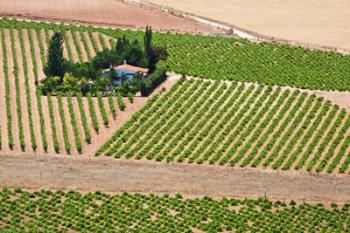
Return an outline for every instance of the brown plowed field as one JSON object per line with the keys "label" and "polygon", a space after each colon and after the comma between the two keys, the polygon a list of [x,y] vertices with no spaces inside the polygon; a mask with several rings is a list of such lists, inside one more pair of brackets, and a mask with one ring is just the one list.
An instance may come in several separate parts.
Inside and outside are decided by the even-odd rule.
{"label": "brown plowed field", "polygon": [[169,30],[187,32],[213,33],[220,32],[220,30],[205,25],[168,14],[156,9],[152,10],[114,0],[59,0],[55,1],[51,0],[33,0],[27,1],[15,0],[11,1],[5,0],[0,0],[0,14],[7,15],[15,15],[29,18],[38,19],[84,22],[89,23],[112,25],[123,27],[138,28],[142,28],[150,24],[155,30]]}

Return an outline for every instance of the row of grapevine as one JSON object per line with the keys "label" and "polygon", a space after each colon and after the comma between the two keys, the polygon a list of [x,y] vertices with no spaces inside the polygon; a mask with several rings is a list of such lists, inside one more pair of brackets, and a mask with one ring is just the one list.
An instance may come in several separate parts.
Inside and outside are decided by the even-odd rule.
{"label": "row of grapevine", "polygon": [[37,145],[34,128],[33,118],[32,103],[31,96],[31,92],[29,84],[29,76],[28,65],[26,57],[26,52],[24,42],[23,34],[23,30],[19,30],[18,33],[21,50],[22,61],[24,74],[25,80],[25,86],[26,100],[28,116],[29,123],[30,135],[32,148],[35,152]]}
{"label": "row of grapevine", "polygon": [[[110,156],[140,159],[175,161],[201,164],[205,163],[235,166],[260,166],[286,170],[293,169],[304,169],[311,171],[320,172],[324,171],[333,172],[334,166],[343,163],[345,167],[339,172],[345,172],[350,162],[345,155],[350,150],[349,139],[350,133],[349,122],[344,120],[347,115],[346,111],[320,97],[296,90],[285,89],[255,84],[246,85],[231,83],[229,87],[225,82],[209,82],[189,79],[180,81],[175,87],[172,97],[168,97],[162,102],[162,106],[155,105],[149,108],[141,119],[132,118],[132,123],[128,123],[115,133],[113,137],[97,151],[96,155],[104,154]],[[334,155],[336,151],[344,154]]]}
{"label": "row of grapevine", "polygon": [[12,119],[13,120],[11,109],[11,99],[10,94],[11,96],[10,83],[9,78],[8,61],[7,50],[7,46],[5,38],[5,32],[3,28],[1,28],[1,42],[2,46],[3,62],[3,70],[4,74],[5,90],[6,110],[7,120],[7,132],[8,144],[11,150],[14,146],[13,131]]}
{"label": "row of grapevine", "polygon": [[[311,89],[334,90],[350,90],[350,77],[349,79],[350,56],[329,52],[313,51],[297,47],[267,43],[252,43],[241,39],[216,36],[204,36],[185,34],[155,33],[154,36],[155,43],[167,47],[169,55],[168,60],[158,64],[162,67],[166,67],[176,72],[204,78],[215,78],[244,81],[255,82],[285,86],[292,86]],[[17,28],[32,28],[38,30],[42,28],[46,30],[69,30],[74,31],[73,36],[77,31],[82,32],[100,32],[98,40],[102,48],[109,47],[109,43],[102,34],[114,37],[126,36],[133,39],[142,39],[142,32],[136,31],[121,30],[109,28],[101,28],[79,25],[81,26],[49,23],[26,22],[14,20],[9,20],[1,19],[0,24],[6,27],[13,26]],[[82,46],[76,42],[76,48],[81,50],[84,45],[85,36],[82,36]],[[86,54],[89,54],[88,49],[84,49]],[[78,55],[81,61],[83,55]]]}
{"label": "row of grapevine", "polygon": [[[140,127],[140,123],[145,122],[148,118],[152,118],[150,114],[146,114],[150,109],[154,109],[154,117],[160,116],[156,113],[164,111],[171,106],[172,102],[168,102],[167,100],[174,95],[178,95],[184,92],[189,85],[189,82],[182,86],[183,81],[179,81],[164,95],[160,96],[160,94],[155,95],[147,101],[146,105],[140,110],[133,115],[131,119],[127,121],[124,125],[115,132],[112,137],[108,140],[96,151],[95,155],[97,156],[102,154],[109,150],[105,155],[110,155],[115,152],[115,151],[119,146],[117,145],[129,139],[133,142],[137,141],[137,137],[127,137],[132,135],[131,134],[124,137],[123,138],[124,132],[130,129],[136,133],[139,130],[146,131]],[[157,111],[157,109],[162,107],[162,111]]]}
{"label": "row of grapevine", "polygon": [[[26,27],[32,23],[22,22],[4,25],[0,22],[1,50],[1,68],[4,79],[2,79],[4,91],[0,93],[0,97],[4,98],[6,119],[2,120],[0,138],[5,140],[6,146],[11,150],[16,150],[17,146],[28,153],[35,150],[59,153],[70,153],[74,147],[80,153],[84,147],[82,140],[88,143],[92,143],[94,134],[91,134],[91,130],[96,129],[103,132],[100,124],[104,123],[107,127],[112,118],[117,121],[117,105],[121,110],[125,110],[126,106],[122,98],[118,96],[108,97],[109,110],[100,94],[96,97],[87,98],[80,96],[70,98],[71,104],[66,101],[58,101],[63,97],[49,96],[48,98],[42,97],[40,92],[35,89],[36,85],[44,76],[42,69],[45,65],[47,45],[50,37],[55,29],[41,25],[37,27]],[[80,53],[91,57],[98,51],[102,49],[99,38],[99,34],[91,30],[87,32],[74,28],[73,32],[66,26],[61,27],[67,39],[64,46],[65,54],[72,60],[80,56],[76,54],[79,49],[75,48],[80,45]],[[101,37],[105,46],[110,46],[104,36]],[[62,111],[55,112],[55,102]],[[77,112],[72,104],[77,101]],[[89,112],[89,102],[92,112],[91,116]],[[73,147],[70,139],[75,142]],[[0,142],[2,150],[4,144]]]}
{"label": "row of grapevine", "polygon": [[[46,130],[46,124],[44,119],[44,115],[43,111],[41,93],[37,90],[35,91],[36,95],[37,107],[39,116],[40,130],[42,141],[43,148],[46,152],[48,149],[48,144]],[[39,80],[38,73],[38,67],[37,60],[35,52],[33,34],[31,29],[27,30],[27,34],[29,42],[31,58],[33,69],[34,82],[37,84]]]}
{"label": "row of grapevine", "polygon": [[23,124],[22,114],[21,95],[19,80],[19,70],[17,54],[14,36],[14,30],[10,28],[10,33],[11,49],[13,65],[13,72],[15,80],[15,88],[16,96],[15,95],[16,102],[16,112],[19,135],[19,143],[22,150],[23,152],[25,149],[25,142]]}
{"label": "row of grapevine", "polygon": [[254,199],[246,199],[222,198],[217,200],[209,197],[205,197],[190,199],[184,199],[181,194],[172,195],[166,194],[161,196],[152,194],[134,194],[126,193],[113,195],[99,192],[83,194],[75,191],[52,191],[42,190],[34,192],[27,192],[17,188],[13,190],[5,188],[0,192],[1,209],[0,224],[5,232],[36,232],[40,231],[79,232],[104,232],[108,231],[123,232],[179,232],[183,233],[200,232],[348,232],[350,223],[349,210],[350,204],[338,205],[333,203],[329,209],[320,204],[314,205],[306,203],[298,204],[293,200],[288,202],[272,201],[264,198]]}
{"label": "row of grapevine", "polygon": [[51,95],[48,95],[47,97],[47,101],[49,113],[51,127],[52,133],[52,137],[54,148],[56,153],[59,153],[60,148],[58,139],[56,127],[55,118],[54,108]]}
{"label": "row of grapevine", "polygon": [[57,97],[58,108],[60,116],[62,129],[64,142],[65,149],[68,154],[72,153],[71,152],[71,148],[70,139],[68,135],[67,122],[66,120],[64,107],[63,105],[62,94],[58,94]]}

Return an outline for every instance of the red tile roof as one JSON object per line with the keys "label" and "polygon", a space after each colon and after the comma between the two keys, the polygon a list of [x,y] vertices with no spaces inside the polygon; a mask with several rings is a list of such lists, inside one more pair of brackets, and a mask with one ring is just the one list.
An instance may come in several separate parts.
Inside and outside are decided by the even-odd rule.
{"label": "red tile roof", "polygon": [[120,65],[116,67],[113,67],[118,70],[119,69],[134,71],[136,72],[147,73],[149,72],[149,69],[135,66],[127,64],[122,64],[124,65]]}

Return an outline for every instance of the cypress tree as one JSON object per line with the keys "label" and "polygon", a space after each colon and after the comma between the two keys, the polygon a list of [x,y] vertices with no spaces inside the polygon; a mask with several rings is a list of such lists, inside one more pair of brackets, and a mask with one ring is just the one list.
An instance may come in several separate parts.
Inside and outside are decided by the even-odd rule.
{"label": "cypress tree", "polygon": [[147,26],[146,29],[144,37],[144,40],[145,52],[148,64],[148,67],[150,71],[151,72],[155,71],[156,59],[153,52],[152,45],[152,30],[151,26]]}
{"label": "cypress tree", "polygon": [[44,73],[49,77],[57,76],[61,78],[61,82],[62,81],[65,71],[64,64],[65,64],[63,56],[63,46],[64,40],[63,33],[61,32],[55,32],[51,39],[50,39],[48,51],[48,57],[47,62],[44,69]]}

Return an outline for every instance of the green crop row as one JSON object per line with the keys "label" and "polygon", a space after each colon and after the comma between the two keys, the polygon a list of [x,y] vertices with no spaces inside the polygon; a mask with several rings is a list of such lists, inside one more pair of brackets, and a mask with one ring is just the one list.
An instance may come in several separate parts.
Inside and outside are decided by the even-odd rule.
{"label": "green crop row", "polygon": [[12,119],[11,107],[10,86],[9,76],[8,63],[7,48],[5,36],[5,32],[3,28],[1,28],[1,43],[2,45],[3,63],[4,80],[5,84],[5,97],[6,105],[7,125],[7,130],[8,144],[11,150],[14,146],[13,132]]}
{"label": "green crop row", "polygon": [[346,111],[320,97],[296,90],[253,84],[246,85],[242,84],[236,88],[237,84],[217,81],[213,82],[195,80],[191,79],[187,81],[182,80],[174,86],[167,98],[161,98],[161,104],[154,105],[147,110],[140,119],[134,119],[123,127],[97,151],[96,155],[104,154],[110,156],[140,159],[145,158],[152,160],[169,162],[174,161],[200,164],[205,163],[246,167],[250,166],[254,167],[261,166],[287,170],[292,168],[318,172],[326,171],[333,172],[335,166],[343,164],[340,172],[345,172],[350,164],[349,160],[344,158],[350,146],[348,131],[350,127],[350,122],[344,120],[347,115]]}
{"label": "green crop row", "polygon": [[122,97],[118,92],[117,94],[117,103],[120,110],[123,111],[125,110],[126,106]]}
{"label": "green crop row", "polygon": [[68,134],[67,123],[65,115],[65,109],[62,98],[62,94],[60,92],[57,96],[58,109],[59,111],[61,121],[63,137],[65,149],[68,154],[72,153],[71,152],[71,145],[70,140]]}
{"label": "green crop row", "polygon": [[[350,90],[350,56],[331,52],[315,51],[309,50],[299,47],[269,43],[253,43],[243,39],[220,36],[205,36],[185,34],[155,33],[154,38],[155,44],[164,46],[167,48],[169,56],[167,61],[162,61],[159,65],[160,67],[167,68],[178,73],[207,78],[254,82],[284,86],[293,86],[302,88],[328,90]],[[120,30],[109,28],[100,28],[88,26],[67,25],[50,23],[26,22],[2,19],[0,22],[1,27],[29,28],[49,30],[71,30],[74,38],[75,31],[84,32],[99,32],[111,37],[119,37],[125,35],[133,39],[142,39],[143,32],[139,31]],[[99,40],[103,48],[107,48],[105,38],[99,33]],[[78,53],[79,60],[82,60],[81,53]],[[80,45],[76,44],[77,50],[80,50]]]}
{"label": "green crop row", "polygon": [[[43,147],[46,152],[48,148],[47,136],[43,110],[42,108],[42,104],[41,93],[37,90],[34,92],[36,93],[37,105],[39,115],[40,127],[40,132],[42,140]],[[35,83],[37,85],[39,81],[38,76],[38,69],[37,60],[34,47],[33,35],[31,29],[27,29],[27,34],[28,36],[30,49],[31,59],[33,67],[33,71]]]}
{"label": "green crop row", "polygon": [[79,92],[77,95],[77,98],[81,119],[83,126],[85,137],[85,141],[90,144],[91,142],[91,135],[86,115],[83,101],[81,92],[80,94]]}
{"label": "green crop row", "polygon": [[34,128],[33,117],[32,107],[31,92],[29,84],[28,64],[27,61],[26,52],[24,43],[23,32],[22,30],[19,30],[18,33],[21,50],[23,69],[25,80],[25,87],[26,99],[28,116],[31,141],[32,149],[35,151],[37,147],[37,143],[36,141]]}
{"label": "green crop row", "polygon": [[82,145],[79,131],[78,127],[74,110],[73,105],[72,99],[72,95],[69,93],[67,96],[67,100],[70,117],[74,135],[75,139],[75,144],[78,151],[80,154],[82,151]]}
{"label": "green crop row", "polygon": [[97,132],[99,131],[99,126],[96,114],[95,106],[93,100],[91,93],[88,93],[87,97],[89,110],[94,130]]}
{"label": "green crop row", "polygon": [[22,111],[20,88],[19,78],[19,70],[18,61],[14,35],[14,31],[11,27],[10,32],[11,47],[13,62],[13,72],[15,80],[16,100],[16,107],[17,119],[19,135],[19,143],[22,150],[23,152],[25,149],[25,139],[23,126]]}
{"label": "green crop row", "polygon": [[293,200],[288,202],[272,201],[264,198],[254,199],[242,199],[228,198],[214,199],[206,196],[200,198],[184,199],[181,194],[171,195],[165,193],[161,196],[152,194],[131,194],[127,193],[111,195],[99,192],[83,194],[75,191],[50,191],[44,190],[33,192],[25,192],[18,188],[11,190],[4,187],[0,193],[0,223],[2,231],[9,232],[158,232],[162,233],[175,232],[185,233],[200,232],[329,232],[348,232],[350,223],[349,204],[339,206],[333,203],[330,208],[325,208],[322,204],[312,205],[307,203],[297,204]]}
{"label": "green crop row", "polygon": [[60,147],[58,139],[57,131],[56,127],[55,118],[54,108],[51,95],[49,94],[47,95],[47,99],[49,114],[51,126],[52,135],[53,143],[54,148],[56,153],[59,153]]}
{"label": "green crop row", "polygon": [[104,125],[107,126],[108,126],[109,122],[108,115],[106,111],[102,95],[101,93],[98,93],[97,96],[98,105],[99,107],[103,122]]}
{"label": "green crop row", "polygon": [[108,97],[108,104],[113,117],[113,119],[115,119],[117,115],[114,101],[113,94],[111,93],[109,93],[107,99]]}

